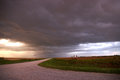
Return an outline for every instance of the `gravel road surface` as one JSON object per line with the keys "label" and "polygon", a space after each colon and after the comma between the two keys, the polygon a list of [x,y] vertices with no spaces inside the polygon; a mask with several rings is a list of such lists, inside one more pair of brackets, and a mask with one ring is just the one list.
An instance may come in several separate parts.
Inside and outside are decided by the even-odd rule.
{"label": "gravel road surface", "polygon": [[100,73],[86,72],[82,72],[68,71],[53,69],[46,68],[38,66],[37,64],[38,64],[44,61],[48,60],[49,59],[46,59],[42,60],[29,62],[19,63],[14,64],[0,65],[0,80],[120,80],[120,75],[118,74],[108,74]]}

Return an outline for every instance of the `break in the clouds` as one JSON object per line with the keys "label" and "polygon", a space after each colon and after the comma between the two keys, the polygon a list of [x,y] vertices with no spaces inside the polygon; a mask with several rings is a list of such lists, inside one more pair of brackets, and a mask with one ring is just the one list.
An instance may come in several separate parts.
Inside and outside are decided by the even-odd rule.
{"label": "break in the clouds", "polygon": [[[120,35],[119,37],[120,31],[120,0],[69,0],[0,0],[0,39],[8,39],[16,41],[22,42],[29,45],[30,46],[25,47],[22,50],[27,51],[25,50],[35,51],[33,50],[37,51],[39,50],[44,51],[43,47],[41,49],[41,46],[52,46],[52,47],[57,46],[65,46],[78,45],[81,43],[111,42],[113,42],[120,41]],[[21,49],[13,49],[16,50],[21,50]],[[51,51],[51,53],[53,52],[55,51]]]}

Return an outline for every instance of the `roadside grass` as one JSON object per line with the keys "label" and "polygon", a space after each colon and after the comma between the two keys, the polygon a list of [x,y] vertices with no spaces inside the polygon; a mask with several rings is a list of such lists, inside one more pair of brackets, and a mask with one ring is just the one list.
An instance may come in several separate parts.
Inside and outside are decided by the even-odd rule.
{"label": "roadside grass", "polygon": [[113,73],[120,74],[120,56],[112,56],[108,57],[84,57],[80,58],[82,57],[74,58],[54,58],[52,59],[39,64],[41,66],[51,68],[66,70],[81,71],[90,72],[94,72],[109,73]]}
{"label": "roadside grass", "polygon": [[0,65],[7,64],[19,63],[32,61],[44,59],[45,58],[33,59],[25,59],[13,60],[7,60],[3,58],[0,58]]}

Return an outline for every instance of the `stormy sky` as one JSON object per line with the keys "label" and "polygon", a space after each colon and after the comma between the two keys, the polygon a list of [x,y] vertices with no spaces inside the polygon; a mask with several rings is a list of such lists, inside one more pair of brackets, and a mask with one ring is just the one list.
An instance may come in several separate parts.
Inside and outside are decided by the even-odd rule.
{"label": "stormy sky", "polygon": [[109,42],[120,41],[120,0],[0,0],[0,39],[4,38],[23,42],[30,45],[29,48],[30,50],[34,45],[34,49],[36,46],[36,48],[42,46],[64,46],[77,45],[81,43]]}

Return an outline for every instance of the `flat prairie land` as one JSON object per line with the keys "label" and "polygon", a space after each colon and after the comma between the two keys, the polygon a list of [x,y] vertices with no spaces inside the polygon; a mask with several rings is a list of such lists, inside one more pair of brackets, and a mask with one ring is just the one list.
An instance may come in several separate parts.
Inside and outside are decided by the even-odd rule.
{"label": "flat prairie land", "polygon": [[120,74],[120,56],[102,56],[98,57],[99,56],[95,57],[79,57],[63,58],[54,58],[45,62],[44,62],[38,65],[51,68],[53,68],[67,70],[81,71],[90,72],[94,72],[109,73],[113,73]]}
{"label": "flat prairie land", "polygon": [[0,80],[120,80],[120,75],[118,74],[106,74],[102,73],[86,72],[70,71],[61,70],[49,68],[41,67],[37,65],[46,61],[51,59],[49,58],[47,59],[46,59],[34,61],[22,63],[10,64],[4,65],[0,65]]}

